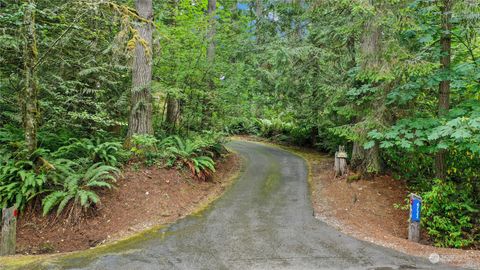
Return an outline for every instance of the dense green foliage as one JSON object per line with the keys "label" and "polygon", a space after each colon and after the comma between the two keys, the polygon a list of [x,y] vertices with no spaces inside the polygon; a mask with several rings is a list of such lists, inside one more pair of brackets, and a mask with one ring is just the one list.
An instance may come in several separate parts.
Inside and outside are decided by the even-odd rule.
{"label": "dense green foliage", "polygon": [[[134,10],[134,1],[33,1],[0,1],[1,54],[0,83],[0,140],[1,144],[0,207],[16,205],[23,211],[30,203],[34,208],[41,204],[44,216],[56,208],[57,214],[65,213],[66,217],[76,220],[80,214],[100,203],[99,190],[113,188],[120,167],[127,162],[185,168],[195,177],[207,181],[215,170],[215,160],[224,154],[223,136],[212,127],[204,127],[206,121],[211,125],[216,115],[212,111],[207,119],[205,112],[215,102],[212,88],[221,80],[210,80],[211,76],[217,76],[216,67],[205,58],[207,43],[204,33],[207,28],[208,16],[203,17],[206,1],[194,6],[187,1],[175,3],[155,3],[155,27],[153,44],[144,44],[133,27],[142,22]],[[124,143],[128,120],[131,83],[131,67],[135,42],[153,47],[151,52],[161,57],[154,57],[152,92],[154,99],[155,136],[136,135]],[[35,114],[38,122],[38,149],[32,153],[27,149],[22,128],[25,122],[24,104],[31,101],[24,98],[25,48],[28,44],[25,38],[27,11],[30,7],[34,9],[36,44],[35,80],[38,88],[39,111]],[[245,25],[235,31],[231,10],[219,11],[222,21],[217,28],[217,36],[227,35],[233,31],[247,35]],[[165,102],[168,97],[174,97],[179,104],[178,116],[173,123],[167,123]],[[235,50],[227,50],[229,54],[219,54],[216,60],[221,65],[223,55],[228,58]],[[204,104],[208,97],[210,104]]]}
{"label": "dense green foliage", "polygon": [[[79,140],[72,144],[66,140],[64,145],[54,152],[44,148],[38,148],[34,153],[28,153],[21,141],[5,140],[16,136],[10,133],[10,136],[3,136],[1,141],[7,145],[0,150],[1,157],[0,164],[0,207],[6,207],[14,204],[22,210],[31,201],[37,201],[40,197],[44,215],[50,212],[54,207],[58,206],[58,215],[67,205],[71,209],[70,214],[75,210],[81,210],[99,202],[99,198],[95,191],[99,188],[112,188],[112,183],[116,181],[115,175],[119,173],[119,169],[105,164],[117,160],[119,153],[119,148],[114,147],[116,143],[103,143],[95,148],[89,139]],[[2,130],[4,135],[11,131]],[[80,214],[76,214],[71,218],[76,218]],[[105,145],[110,145],[105,151]],[[97,158],[104,161],[97,162]],[[70,200],[74,202],[69,204]]]}
{"label": "dense green foliage", "polygon": [[213,172],[215,172],[215,159],[220,157],[227,152],[223,146],[224,140],[222,134],[206,133],[190,138],[185,139],[175,135],[160,139],[147,135],[135,135],[132,139],[133,146],[130,150],[136,159],[150,165],[156,164],[169,167],[188,168],[193,176],[201,180],[208,180]]}
{"label": "dense green foliage", "polygon": [[[207,14],[207,0],[154,1],[152,23],[154,27],[152,44],[147,44],[139,38],[135,27],[149,21],[138,17],[133,0],[103,1],[85,0],[59,1],[32,0],[26,1],[0,0],[0,154],[0,202],[2,206],[16,204],[22,208],[29,203],[42,204],[45,214],[57,206],[57,212],[94,206],[100,199],[96,193],[99,189],[112,187],[117,169],[128,162],[174,167],[187,170],[197,178],[207,180],[215,168],[215,160],[224,151],[222,146],[224,134],[250,134],[333,152],[342,144],[352,151],[349,165],[366,177],[387,173],[407,181],[409,188],[425,197],[425,227],[436,245],[462,247],[479,245],[480,165],[480,7],[479,1],[421,0],[342,1],[332,0],[270,2],[266,1],[218,1],[215,15]],[[136,90],[132,78],[132,64],[137,46],[143,46],[153,55],[151,88],[154,134],[138,134],[126,139],[128,120],[132,107],[128,100]],[[39,111],[31,112],[38,126],[38,149],[33,153],[25,143],[28,114],[24,90],[37,85]],[[28,38],[26,9],[33,6],[35,12],[36,64],[29,67],[27,50],[32,43]],[[215,46],[215,58],[207,58],[207,47]],[[34,81],[26,79],[29,69],[34,69]],[[214,37],[208,35],[213,27]]]}

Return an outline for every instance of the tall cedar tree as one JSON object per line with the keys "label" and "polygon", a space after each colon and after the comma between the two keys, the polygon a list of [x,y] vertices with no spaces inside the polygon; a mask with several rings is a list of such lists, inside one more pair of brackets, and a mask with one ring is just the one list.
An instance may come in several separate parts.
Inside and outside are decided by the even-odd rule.
{"label": "tall cedar tree", "polygon": [[130,105],[130,112],[127,138],[137,134],[153,134],[152,117],[152,96],[151,92],[152,70],[152,52],[153,12],[152,0],[136,0],[135,5],[139,16],[142,20],[138,22],[136,29],[140,38],[136,42],[132,75],[132,87]]}

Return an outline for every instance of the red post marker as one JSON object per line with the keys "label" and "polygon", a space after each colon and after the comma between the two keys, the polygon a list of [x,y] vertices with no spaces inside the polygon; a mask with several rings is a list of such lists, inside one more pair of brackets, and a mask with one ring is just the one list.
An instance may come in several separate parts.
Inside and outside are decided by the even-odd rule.
{"label": "red post marker", "polygon": [[18,211],[16,208],[13,212],[14,217],[18,217]]}

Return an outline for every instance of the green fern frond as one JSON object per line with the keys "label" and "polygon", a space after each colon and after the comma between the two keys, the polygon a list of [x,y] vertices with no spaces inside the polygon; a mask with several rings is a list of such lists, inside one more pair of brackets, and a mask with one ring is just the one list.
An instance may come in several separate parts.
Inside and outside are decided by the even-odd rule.
{"label": "green fern frond", "polygon": [[43,209],[43,214],[44,216],[48,214],[54,207],[60,203],[60,201],[64,199],[64,198],[69,194],[63,191],[54,191],[43,199],[42,201]]}

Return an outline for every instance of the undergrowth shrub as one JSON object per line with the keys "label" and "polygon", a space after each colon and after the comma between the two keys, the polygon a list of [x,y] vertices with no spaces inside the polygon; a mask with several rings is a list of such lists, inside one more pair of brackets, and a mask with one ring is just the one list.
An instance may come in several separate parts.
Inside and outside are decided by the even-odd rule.
{"label": "undergrowth shrub", "polygon": [[146,164],[150,166],[154,164],[160,156],[158,149],[158,145],[160,142],[156,137],[149,135],[133,135],[130,141],[131,146],[130,151],[136,160],[145,162]]}
{"label": "undergrowth shrub", "polygon": [[155,164],[170,167],[187,168],[195,178],[205,181],[209,179],[212,174],[215,170],[215,163],[214,159],[223,155],[227,151],[224,147],[224,134],[211,132],[200,134],[195,134],[188,138],[183,138],[179,136],[169,136],[163,139],[148,135],[134,135],[131,140],[132,147],[130,150],[137,161],[141,161],[150,166]]}
{"label": "undergrowth shrub", "polygon": [[0,158],[0,207],[3,208],[15,205],[22,210],[29,201],[44,191],[47,180],[47,173],[43,170],[37,171],[35,168],[35,164],[31,160],[25,159],[18,160],[13,158],[12,156],[4,153]]}
{"label": "undergrowth shrub", "polygon": [[64,209],[69,209],[68,216],[77,219],[82,211],[100,202],[99,198],[96,192],[104,188],[110,188],[120,170],[114,166],[119,164],[117,156],[121,150],[121,145],[116,142],[101,142],[97,140],[82,139],[78,140],[71,140],[71,144],[61,147],[54,152],[44,148],[38,148],[34,153],[28,153],[25,147],[21,136],[17,134],[15,129],[7,128],[1,128],[0,133],[0,194],[0,207],[9,207],[14,205],[22,212],[29,203],[41,203],[44,215],[49,213],[53,208],[57,207],[57,214],[62,213]]}
{"label": "undergrowth shrub", "polygon": [[253,135],[280,142],[285,142],[300,145],[307,145],[310,141],[310,132],[311,128],[301,126],[288,122],[283,121],[279,119],[247,118],[237,118],[232,120],[227,125],[225,129],[225,133],[232,135]]}
{"label": "undergrowth shrub", "polygon": [[434,176],[434,160],[433,156],[419,151],[415,152],[411,151],[407,152],[394,148],[386,148],[388,149],[383,149],[385,165],[389,168],[396,179],[404,179],[413,187],[417,190],[426,191],[430,189],[432,184],[431,180]]}
{"label": "undergrowth shrub", "polygon": [[163,151],[166,161],[167,166],[171,166],[178,165],[189,168],[193,176],[201,180],[205,181],[209,179],[213,172],[215,172],[215,161],[211,158],[219,154],[220,149],[219,149],[215,142],[198,139],[183,139],[178,136],[171,136],[162,141],[162,145],[165,147]]}
{"label": "undergrowth shrub", "polygon": [[422,221],[427,230],[428,234],[432,237],[435,245],[441,247],[466,247],[470,245],[474,242],[474,231],[478,216],[479,210],[472,199],[471,191],[471,187],[465,186],[460,186],[451,181],[435,180],[433,187],[430,191],[423,193],[424,207],[424,218]]}
{"label": "undergrowth shrub", "polygon": [[226,134],[233,135],[251,135],[258,134],[259,132],[258,126],[256,123],[256,119],[252,118],[240,117],[236,117],[231,119],[226,123],[225,124],[224,131]]}
{"label": "undergrowth shrub", "polygon": [[119,162],[119,157],[122,156],[122,151],[123,147],[121,143],[117,142],[101,142],[100,138],[93,139],[82,138],[84,139],[78,139],[74,138],[69,140],[69,144],[61,147],[56,151],[53,155],[58,158],[65,158],[75,160],[82,159],[86,159],[90,162],[96,163],[101,162],[108,165],[116,166]]}
{"label": "undergrowth shrub", "polygon": [[94,138],[68,139],[68,132],[56,135],[46,132],[38,140],[48,148],[39,147],[35,152],[30,154],[26,149],[22,131],[14,127],[9,127],[0,128],[0,207],[8,207],[14,205],[22,212],[28,204],[41,206],[43,215],[47,215],[53,211],[58,215],[63,215],[69,220],[74,222],[86,212],[100,202],[99,191],[112,188],[120,171],[117,167],[131,159],[144,162],[148,165],[154,164],[184,168],[188,169],[194,177],[200,180],[207,181],[215,170],[215,158],[221,157],[226,151],[224,147],[224,134],[212,132],[197,133],[187,138],[172,136],[162,138],[146,135],[137,135],[132,137],[130,142],[131,148],[126,151],[121,142],[108,140],[103,137]]}

